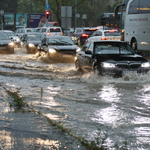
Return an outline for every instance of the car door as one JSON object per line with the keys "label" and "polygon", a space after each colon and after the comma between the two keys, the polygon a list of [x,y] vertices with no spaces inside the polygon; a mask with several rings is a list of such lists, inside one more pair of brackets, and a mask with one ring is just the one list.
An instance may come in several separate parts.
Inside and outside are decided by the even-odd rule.
{"label": "car door", "polygon": [[85,61],[84,63],[85,59],[84,61],[85,57],[85,50],[87,50],[87,48],[88,48],[90,43],[86,43],[86,44],[82,46],[81,51],[78,52],[77,55],[79,66],[82,66],[80,67],[84,69]]}
{"label": "car door", "polygon": [[84,64],[85,68],[87,71],[91,71],[92,69],[94,58],[92,57],[93,51],[93,42],[92,42],[87,46],[89,47],[85,50],[87,50],[91,51],[92,54],[85,54],[84,60]]}

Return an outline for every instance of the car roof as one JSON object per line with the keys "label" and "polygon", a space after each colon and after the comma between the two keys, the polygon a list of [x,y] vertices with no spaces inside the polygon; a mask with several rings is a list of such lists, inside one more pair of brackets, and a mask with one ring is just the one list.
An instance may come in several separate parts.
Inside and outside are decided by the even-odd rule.
{"label": "car roof", "polygon": [[116,31],[120,32],[117,30],[105,30],[99,29],[96,31],[104,31],[102,32],[109,31]]}
{"label": "car roof", "polygon": [[105,40],[101,41],[92,41],[90,42],[97,43],[122,43],[123,45],[123,43],[127,44],[129,42],[125,41],[120,41],[108,40]]}
{"label": "car roof", "polygon": [[5,32],[12,32],[14,31],[8,30],[2,30]]}
{"label": "car roof", "polygon": [[0,30],[1,33],[7,33],[3,30]]}
{"label": "car roof", "polygon": [[28,33],[24,33],[27,34],[44,34],[40,32],[26,32]]}
{"label": "car roof", "polygon": [[72,39],[68,36],[60,35],[62,36],[49,36],[51,37],[48,36],[47,38],[68,38]]}

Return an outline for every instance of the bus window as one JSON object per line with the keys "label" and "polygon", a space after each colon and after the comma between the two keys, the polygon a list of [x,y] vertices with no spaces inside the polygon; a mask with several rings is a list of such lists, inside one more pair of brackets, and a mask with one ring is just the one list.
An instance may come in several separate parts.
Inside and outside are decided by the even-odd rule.
{"label": "bus window", "polygon": [[138,12],[139,4],[139,0],[136,0],[132,2],[129,7],[129,12],[127,13],[132,14],[137,14]]}
{"label": "bus window", "polygon": [[139,13],[150,13],[150,1],[148,0],[140,0],[140,4],[139,7],[140,5],[139,9]]}

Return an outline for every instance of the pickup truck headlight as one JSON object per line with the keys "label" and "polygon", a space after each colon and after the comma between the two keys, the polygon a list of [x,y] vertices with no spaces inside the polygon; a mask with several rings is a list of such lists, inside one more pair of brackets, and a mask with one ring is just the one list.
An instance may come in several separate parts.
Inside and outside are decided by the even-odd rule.
{"label": "pickup truck headlight", "polygon": [[141,67],[147,68],[150,67],[150,63],[148,62],[144,63],[143,64],[142,62]]}
{"label": "pickup truck headlight", "polygon": [[115,64],[110,63],[106,63],[105,62],[101,63],[101,66],[105,68],[115,68]]}

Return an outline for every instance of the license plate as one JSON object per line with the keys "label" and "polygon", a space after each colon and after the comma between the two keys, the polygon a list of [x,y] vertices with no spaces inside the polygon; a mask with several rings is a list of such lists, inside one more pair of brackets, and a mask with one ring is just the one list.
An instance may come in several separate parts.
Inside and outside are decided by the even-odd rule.
{"label": "license plate", "polygon": [[138,72],[136,71],[122,71],[122,75],[129,74],[134,74]]}

